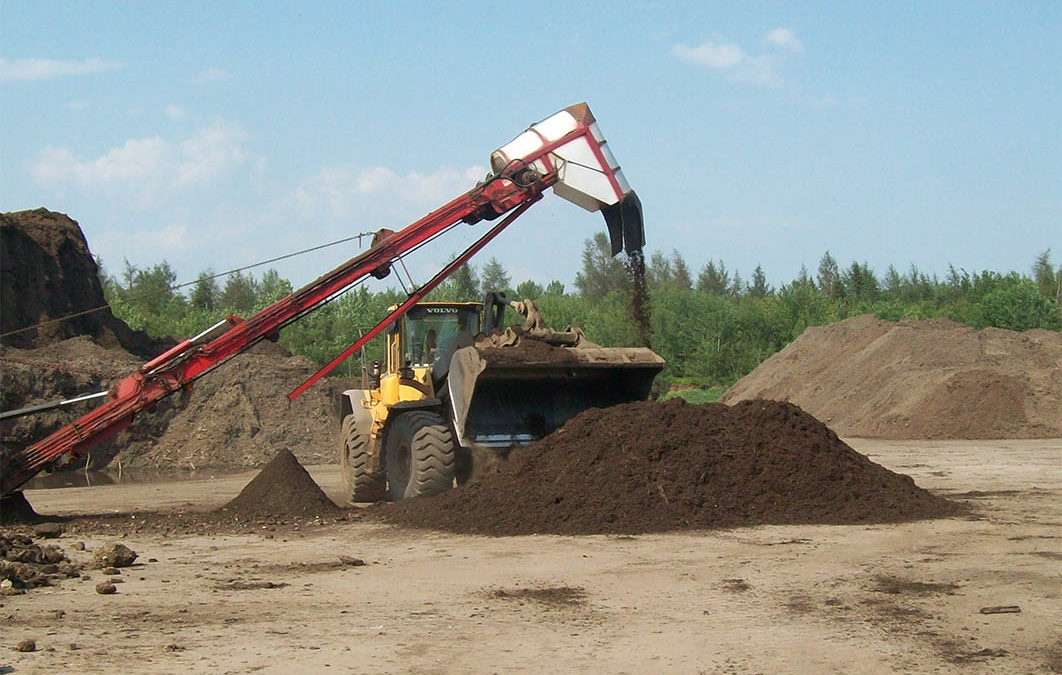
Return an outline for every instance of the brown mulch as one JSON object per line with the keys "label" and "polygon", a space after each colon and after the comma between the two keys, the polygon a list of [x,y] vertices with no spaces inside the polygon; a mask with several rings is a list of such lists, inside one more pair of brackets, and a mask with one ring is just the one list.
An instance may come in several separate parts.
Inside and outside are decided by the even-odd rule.
{"label": "brown mulch", "polygon": [[515,452],[493,474],[434,498],[412,500],[374,507],[381,518],[403,525],[489,535],[637,533],[774,524],[854,524],[895,522],[957,515],[963,508],[916,486],[911,478],[885,469],[849,447],[822,423],[793,404],[771,401],[750,401],[731,406],[720,404],[691,405],[675,398],[664,403],[642,402],[586,411],[549,436]]}

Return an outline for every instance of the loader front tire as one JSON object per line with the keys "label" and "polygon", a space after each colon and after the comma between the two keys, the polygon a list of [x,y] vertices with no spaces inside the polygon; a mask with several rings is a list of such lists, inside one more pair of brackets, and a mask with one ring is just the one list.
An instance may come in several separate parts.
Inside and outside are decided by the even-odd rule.
{"label": "loader front tire", "polygon": [[347,502],[351,503],[380,501],[386,498],[386,476],[382,473],[374,473],[370,472],[371,460],[368,436],[358,432],[353,415],[347,415],[342,422],[340,437],[340,463],[346,487]]}
{"label": "loader front tire", "polygon": [[455,463],[455,450],[451,432],[444,419],[437,413],[421,410],[398,413],[388,430],[385,445],[385,459],[387,478],[392,499],[396,501],[403,499],[440,494],[450,489],[454,481]]}

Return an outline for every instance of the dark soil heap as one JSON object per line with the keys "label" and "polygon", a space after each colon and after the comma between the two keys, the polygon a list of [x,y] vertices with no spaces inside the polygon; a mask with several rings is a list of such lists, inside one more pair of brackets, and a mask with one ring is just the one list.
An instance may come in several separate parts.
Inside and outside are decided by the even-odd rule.
{"label": "dark soil heap", "polygon": [[265,517],[306,516],[329,517],[339,515],[343,511],[329,499],[291,452],[284,449],[256,475],[238,496],[220,509],[224,514],[252,519]]}
{"label": "dark soil heap", "polygon": [[[134,331],[114,316],[106,305],[97,267],[78,223],[66,215],[41,209],[0,214],[0,303],[4,311],[0,314],[0,330],[4,335],[1,344],[25,349],[53,343],[75,336],[91,336],[97,343],[109,348],[120,347],[144,359],[151,358],[172,342],[153,340],[140,331]],[[48,323],[52,319],[72,317],[62,322]]]}
{"label": "dark soil heap", "polygon": [[891,472],[853,450],[820,422],[791,403],[751,400],[731,407],[721,404],[691,405],[675,398],[664,403],[642,402],[586,411],[549,436],[516,452],[494,474],[435,498],[404,501],[379,507],[384,518],[407,525],[489,535],[639,533],[770,524],[852,524],[893,522],[953,515],[961,508],[916,486],[911,478]]}

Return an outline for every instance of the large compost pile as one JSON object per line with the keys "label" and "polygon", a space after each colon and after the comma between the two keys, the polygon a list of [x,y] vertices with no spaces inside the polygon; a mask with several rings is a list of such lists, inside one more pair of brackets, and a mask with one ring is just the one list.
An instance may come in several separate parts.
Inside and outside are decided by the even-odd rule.
{"label": "large compost pile", "polygon": [[719,404],[692,405],[676,399],[661,403],[643,402],[586,411],[546,438],[514,452],[495,472],[440,496],[385,505],[378,511],[385,519],[407,525],[489,535],[635,533],[766,524],[841,524],[880,523],[948,516],[959,512],[959,507],[916,486],[909,477],[893,473],[853,450],[826,426],[793,404],[773,401],[749,401],[730,406]]}
{"label": "large compost pile", "polygon": [[828,424],[841,435],[898,439],[1050,438],[1062,436],[1062,333],[1043,330],[1019,332],[990,328],[980,331],[945,319],[891,322],[867,315],[820,327],[808,328],[800,337],[735,384],[721,400],[728,403],[762,398],[792,401]]}

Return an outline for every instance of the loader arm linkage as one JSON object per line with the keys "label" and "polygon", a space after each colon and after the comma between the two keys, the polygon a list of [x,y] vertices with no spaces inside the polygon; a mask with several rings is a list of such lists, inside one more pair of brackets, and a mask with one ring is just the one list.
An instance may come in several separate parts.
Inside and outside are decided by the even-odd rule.
{"label": "loader arm linkage", "polygon": [[[282,329],[369,276],[386,277],[394,261],[462,221],[471,224],[513,212],[428,282],[341,356],[290,395],[294,397],[387,326],[456,269],[553,186],[563,186],[569,194],[557,194],[590,210],[603,210],[615,245],[617,227],[624,234],[628,250],[640,249],[642,240],[640,204],[627,186],[585,103],[575,105],[534,126],[492,156],[493,175],[472,189],[398,232],[379,230],[370,248],[314,281],[243,321],[230,316],[227,329],[215,338],[210,330],[199,338],[185,340],[111,386],[105,403],[9,458],[0,467],[0,497],[12,493],[46,467],[61,467],[74,461],[94,445],[124,430],[139,411],[153,410],[159,401],[175,392],[189,389],[196,379],[265,338],[275,338]],[[580,176],[566,176],[566,156],[573,147],[581,170],[586,168],[587,148],[597,161],[598,185],[582,186]],[[616,214],[635,208],[637,223],[630,217],[620,223]],[[601,193],[600,175],[608,178],[611,194]],[[566,115],[563,127],[545,125]],[[513,145],[521,152],[512,155]],[[573,190],[581,201],[571,198]]]}

